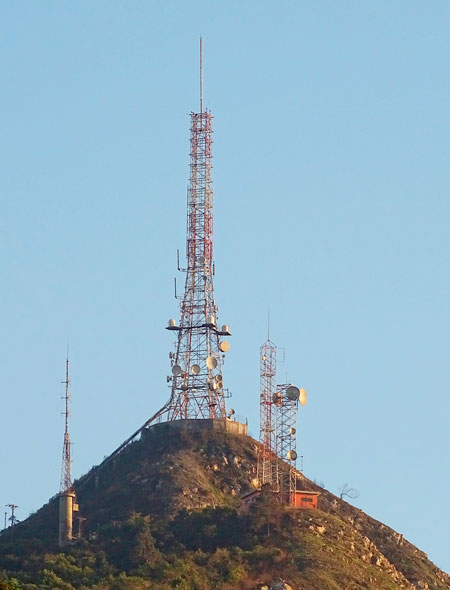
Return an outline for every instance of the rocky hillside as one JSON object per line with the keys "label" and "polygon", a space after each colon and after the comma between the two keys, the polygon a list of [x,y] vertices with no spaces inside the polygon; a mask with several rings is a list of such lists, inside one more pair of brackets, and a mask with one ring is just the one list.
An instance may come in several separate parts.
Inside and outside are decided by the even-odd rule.
{"label": "rocky hillside", "polygon": [[393,530],[298,474],[300,488],[321,491],[318,510],[280,508],[269,491],[262,495],[247,514],[239,510],[241,495],[252,488],[251,483],[256,474],[257,442],[247,436],[213,432],[202,432],[186,435],[162,424],[152,428],[97,473],[79,480],[76,485],[83,523],[83,538],[62,553],[57,548],[57,498],[53,499],[35,514],[15,528],[15,538],[12,544],[9,531],[0,537],[0,588],[35,589],[152,589],[156,590],[263,589],[324,590],[385,589],[450,590],[450,578],[427,559],[426,555]]}

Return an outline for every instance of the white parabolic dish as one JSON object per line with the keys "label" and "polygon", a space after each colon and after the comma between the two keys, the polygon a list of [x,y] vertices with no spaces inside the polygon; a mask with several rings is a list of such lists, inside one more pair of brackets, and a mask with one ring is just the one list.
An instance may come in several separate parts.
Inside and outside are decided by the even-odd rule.
{"label": "white parabolic dish", "polygon": [[306,389],[301,388],[300,391],[299,401],[302,406],[305,406],[307,402],[307,394],[305,390]]}
{"label": "white parabolic dish", "polygon": [[209,369],[213,369],[217,367],[217,362],[216,358],[212,357],[213,356],[208,356],[206,360],[206,364]]}

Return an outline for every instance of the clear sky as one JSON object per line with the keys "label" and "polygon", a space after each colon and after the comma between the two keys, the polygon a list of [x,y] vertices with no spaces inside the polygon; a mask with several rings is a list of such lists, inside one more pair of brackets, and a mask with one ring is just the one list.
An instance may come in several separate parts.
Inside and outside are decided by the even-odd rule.
{"label": "clear sky", "polygon": [[73,471],[77,477],[102,460],[166,401],[169,391],[166,382],[174,337],[163,328],[178,312],[173,293],[177,248],[184,249],[186,187],[188,179],[189,111],[198,111],[198,37],[204,35],[205,101],[214,114],[214,151],[216,296],[220,322],[229,324],[233,335],[223,372],[237,414],[248,417],[251,433],[258,436],[259,347],[266,338],[267,307],[271,310],[271,339],[286,351],[279,375],[307,389],[310,398],[300,417],[299,454],[304,456],[304,473],[334,492],[345,482],[359,490],[358,507],[402,533],[445,570],[450,572],[449,365],[450,346],[449,199],[449,46],[450,4],[445,1],[289,1],[121,2],[61,1],[0,2],[1,133],[0,218],[0,392],[0,506],[14,502],[21,520],[59,490],[63,430],[62,399],[66,343],[71,348]]}

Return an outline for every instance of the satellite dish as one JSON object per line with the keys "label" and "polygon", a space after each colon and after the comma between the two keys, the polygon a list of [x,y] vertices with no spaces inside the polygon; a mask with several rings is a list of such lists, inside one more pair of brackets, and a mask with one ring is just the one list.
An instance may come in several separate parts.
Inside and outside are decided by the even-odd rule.
{"label": "satellite dish", "polygon": [[230,409],[229,412],[229,414],[230,416],[235,414],[235,410],[234,409]]}
{"label": "satellite dish", "polygon": [[200,265],[204,265],[206,260],[205,257],[201,256],[198,259],[198,261]]}
{"label": "satellite dish", "polygon": [[218,384],[216,382],[212,381],[213,382],[208,382],[208,386],[210,390],[214,390],[218,388]]}
{"label": "satellite dish", "polygon": [[279,392],[275,392],[273,395],[272,399],[274,404],[280,406],[282,402],[282,398],[280,393]]}
{"label": "satellite dish", "polygon": [[226,352],[229,350],[230,346],[229,342],[223,341],[219,343],[219,348],[221,352]]}
{"label": "satellite dish", "polygon": [[307,402],[307,394],[305,390],[306,389],[301,388],[300,391],[299,401],[302,406],[305,406]]}
{"label": "satellite dish", "polygon": [[217,374],[215,377],[216,381],[221,382],[223,381],[223,378],[221,374]]}
{"label": "satellite dish", "polygon": [[300,395],[300,389],[293,385],[291,385],[286,388],[286,395],[289,400],[294,401],[298,400]]}
{"label": "satellite dish", "polygon": [[200,366],[196,364],[194,364],[193,366],[192,364],[191,370],[192,374],[196,375],[200,375],[199,374],[201,370]]}
{"label": "satellite dish", "polygon": [[292,436],[296,434],[296,429],[293,427],[292,426],[289,430],[290,435],[292,435]]}
{"label": "satellite dish", "polygon": [[175,319],[171,319],[173,318],[169,319],[168,324],[169,327],[174,327],[176,326],[176,322]]}
{"label": "satellite dish", "polygon": [[287,456],[288,460],[293,461],[295,461],[297,458],[297,452],[294,450],[289,450],[287,454]]}
{"label": "satellite dish", "polygon": [[172,371],[173,375],[180,375],[182,371],[182,369],[179,365],[175,364],[172,368]]}
{"label": "satellite dish", "polygon": [[211,356],[208,356],[206,359],[206,365],[209,369],[213,369],[217,367],[217,359]]}
{"label": "satellite dish", "polygon": [[185,391],[188,390],[188,386],[184,384],[181,386],[181,390]]}

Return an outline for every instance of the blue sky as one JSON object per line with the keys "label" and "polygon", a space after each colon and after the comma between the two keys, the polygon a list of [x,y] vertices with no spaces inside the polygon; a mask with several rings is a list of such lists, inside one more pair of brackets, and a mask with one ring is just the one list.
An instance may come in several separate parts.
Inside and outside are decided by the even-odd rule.
{"label": "blue sky", "polygon": [[185,190],[188,179],[189,112],[198,110],[198,37],[204,35],[205,101],[214,114],[214,151],[216,296],[220,322],[229,324],[233,334],[223,373],[237,414],[248,417],[251,433],[258,436],[259,347],[266,337],[267,307],[271,309],[271,338],[286,351],[279,375],[307,389],[310,398],[300,417],[299,453],[304,457],[304,473],[335,492],[345,481],[360,491],[357,506],[400,532],[448,572],[450,515],[446,508],[450,487],[449,450],[449,213],[449,4],[445,2],[182,2],[43,2],[36,3],[0,2],[1,133],[0,224],[0,352],[1,358],[0,505],[15,502],[21,519],[58,491],[63,429],[62,400],[66,343],[71,348],[73,471],[77,477],[109,453],[166,401],[172,334],[163,330],[168,318],[178,315],[173,293],[177,248],[185,248]]}

